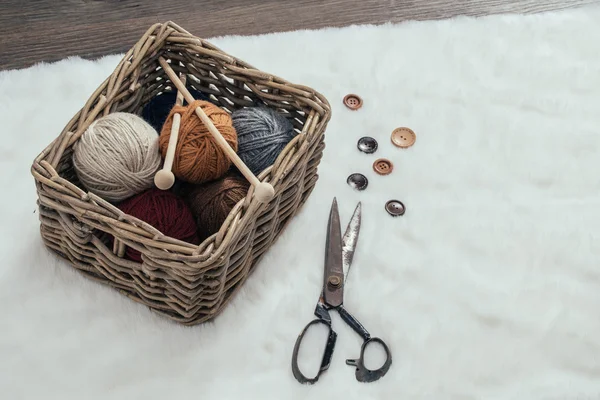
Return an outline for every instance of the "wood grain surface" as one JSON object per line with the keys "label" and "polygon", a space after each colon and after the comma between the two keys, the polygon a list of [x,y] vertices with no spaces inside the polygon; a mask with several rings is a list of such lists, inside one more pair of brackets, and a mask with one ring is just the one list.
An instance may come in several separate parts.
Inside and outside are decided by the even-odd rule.
{"label": "wood grain surface", "polygon": [[307,0],[152,0],[0,0],[0,69],[22,68],[41,61],[55,61],[74,54],[88,59],[126,51],[134,44],[150,25],[157,22],[173,21],[197,36],[205,38],[226,35],[246,35],[357,24],[376,24],[409,20],[425,20],[446,18],[459,15],[478,16],[499,13],[531,13],[575,7],[600,2],[600,0],[359,0],[331,0],[327,1]]}

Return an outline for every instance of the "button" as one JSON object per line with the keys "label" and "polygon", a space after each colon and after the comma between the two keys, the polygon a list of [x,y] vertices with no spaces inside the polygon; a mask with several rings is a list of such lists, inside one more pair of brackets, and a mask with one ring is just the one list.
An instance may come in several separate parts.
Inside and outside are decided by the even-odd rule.
{"label": "button", "polygon": [[405,127],[401,127],[394,130],[391,135],[391,140],[394,145],[401,148],[407,148],[411,146],[415,143],[416,139],[415,133],[410,129]]}
{"label": "button", "polygon": [[393,217],[400,216],[404,215],[405,211],[405,207],[403,203],[398,200],[390,200],[385,204],[385,208],[388,213]]}
{"label": "button", "polygon": [[387,159],[381,158],[382,159],[377,159],[373,164],[373,168],[378,174],[382,175],[386,175],[390,174],[393,170],[393,166],[392,162]]}
{"label": "button", "polygon": [[377,150],[378,146],[377,142],[374,138],[370,137],[364,137],[360,138],[357,144],[358,149],[362,152],[369,154],[373,153]]}
{"label": "button", "polygon": [[361,191],[367,188],[368,184],[368,181],[366,177],[362,174],[358,173],[354,173],[349,176],[348,175],[347,181],[348,185],[349,185],[355,189]]}
{"label": "button", "polygon": [[361,98],[358,95],[354,94],[349,94],[344,97],[343,102],[346,106],[352,110],[356,110],[362,107],[363,102]]}

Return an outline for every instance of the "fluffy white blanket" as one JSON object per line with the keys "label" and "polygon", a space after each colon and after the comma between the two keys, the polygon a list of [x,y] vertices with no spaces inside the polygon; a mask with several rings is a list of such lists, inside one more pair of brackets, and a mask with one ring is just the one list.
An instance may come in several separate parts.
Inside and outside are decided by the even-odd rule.
{"label": "fluffy white blanket", "polygon": [[[600,8],[527,16],[500,16],[296,32],[255,37],[215,38],[214,43],[257,67],[321,91],[330,101],[334,113],[326,134],[327,146],[314,194],[224,313],[215,322],[191,328],[178,326],[111,290],[84,278],[43,247],[38,230],[34,184],[28,169],[37,153],[53,139],[120,59],[116,55],[92,62],[75,58],[0,74],[1,165],[0,296],[0,391],[2,399],[299,399],[303,398],[386,399],[600,399],[600,390],[600,64]],[[333,324],[339,336],[331,367],[315,386],[302,386],[293,379],[289,362],[297,334],[310,319],[321,285],[326,219],[333,196],[338,198],[344,224],[358,201],[363,201],[363,226],[346,294],[346,305],[372,333],[388,341],[395,359],[387,376],[373,384],[358,383],[344,359],[358,356],[360,338],[335,315]],[[392,146],[388,137],[397,126],[409,126],[417,132],[417,145],[405,151]],[[354,192],[345,183],[351,172],[363,172],[371,182],[366,192]],[[387,157],[395,163],[394,174],[381,178],[370,167],[376,157]],[[357,152],[356,139],[365,135],[376,137],[380,146],[373,156]],[[393,197],[402,200],[408,208],[405,217],[390,218],[382,206]],[[354,113],[342,106],[342,97],[351,91],[363,97],[364,107]]]}

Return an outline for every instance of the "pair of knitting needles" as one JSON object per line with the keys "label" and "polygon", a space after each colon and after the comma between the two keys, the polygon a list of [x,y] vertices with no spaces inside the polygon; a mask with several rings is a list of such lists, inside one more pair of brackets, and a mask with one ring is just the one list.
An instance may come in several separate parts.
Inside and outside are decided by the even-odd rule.
{"label": "pair of knitting needles", "polygon": [[[254,194],[256,199],[261,203],[268,203],[274,196],[274,189],[272,185],[266,182],[261,182],[250,170],[234,151],[202,109],[201,107],[197,107],[194,112],[203,122],[217,143],[235,165],[254,188]],[[177,144],[181,118],[182,117],[176,112],[173,117],[173,122],[166,155],[163,167],[155,176],[155,184],[159,189],[166,190],[170,188],[174,183],[175,179],[172,169],[175,151]],[[167,75],[178,91],[176,102],[177,105],[183,105],[183,98],[191,105],[195,99],[187,89],[184,82],[185,78],[183,75],[183,81],[178,76],[163,57],[159,57],[159,63]]]}

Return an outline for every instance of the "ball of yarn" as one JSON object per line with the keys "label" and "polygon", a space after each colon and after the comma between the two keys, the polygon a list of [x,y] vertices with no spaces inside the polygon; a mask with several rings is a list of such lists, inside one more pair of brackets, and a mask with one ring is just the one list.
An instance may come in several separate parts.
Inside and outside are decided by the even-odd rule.
{"label": "ball of yarn", "polygon": [[238,155],[255,175],[258,174],[275,162],[278,156],[285,147],[297,134],[289,120],[280,114],[271,109],[262,107],[255,108],[244,108],[236,110],[232,114],[233,125],[238,135]]}
{"label": "ball of yarn", "polygon": [[[142,110],[142,117],[155,129],[160,132],[171,110],[176,102],[177,92],[165,92],[153,98]],[[209,97],[194,89],[188,88],[194,99],[209,101]]]}
{"label": "ball of yarn", "polygon": [[160,136],[160,149],[164,158],[166,155],[174,113],[180,113],[181,120],[178,139],[174,157],[172,171],[177,178],[192,183],[198,184],[218,179],[226,173],[230,167],[231,161],[215,140],[205,125],[195,113],[195,108],[200,106],[232,148],[237,151],[237,136],[232,124],[231,116],[224,110],[209,102],[197,100],[189,106],[174,106],[164,124]]}
{"label": "ball of yarn", "polygon": [[[145,222],[151,225],[167,236],[184,241],[195,244],[199,243],[196,231],[196,226],[194,218],[190,210],[182,198],[170,192],[153,188],[132,197],[117,205],[120,210]],[[141,256],[140,252],[127,246],[126,251],[126,258],[136,261],[141,262]]]}
{"label": "ball of yarn", "polygon": [[118,112],[99,118],[90,125],[79,140],[74,144],[73,162],[76,173],[82,184],[91,192],[111,202],[118,202],[152,187],[154,175],[161,165],[157,132],[141,118],[133,114]]}
{"label": "ball of yarn", "polygon": [[185,199],[190,208],[192,213],[196,219],[200,239],[204,240],[218,231],[235,205],[246,196],[249,188],[249,184],[247,180],[233,173],[228,173],[225,177],[219,180],[201,185],[190,185],[184,190],[185,194]]}

